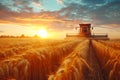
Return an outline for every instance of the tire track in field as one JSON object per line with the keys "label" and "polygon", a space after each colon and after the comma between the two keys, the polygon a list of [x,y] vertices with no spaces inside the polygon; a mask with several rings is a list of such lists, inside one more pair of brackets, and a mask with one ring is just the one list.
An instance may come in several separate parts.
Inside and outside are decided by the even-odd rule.
{"label": "tire track in field", "polygon": [[88,70],[88,69],[83,67],[84,71],[83,69],[83,73],[85,78],[84,80],[104,80],[103,75],[102,75],[100,67],[96,56],[95,55],[91,42],[91,40],[89,40],[88,49],[86,53],[82,53],[80,54],[83,59],[86,63],[92,70],[93,71]]}
{"label": "tire track in field", "polygon": [[96,56],[95,57],[95,53],[92,46],[91,41],[90,39],[89,44],[89,51],[87,55],[87,60],[89,64],[93,69],[94,71],[94,75],[96,76],[91,75],[91,79],[87,79],[90,80],[104,80],[101,70],[100,65],[99,67],[99,63]]}

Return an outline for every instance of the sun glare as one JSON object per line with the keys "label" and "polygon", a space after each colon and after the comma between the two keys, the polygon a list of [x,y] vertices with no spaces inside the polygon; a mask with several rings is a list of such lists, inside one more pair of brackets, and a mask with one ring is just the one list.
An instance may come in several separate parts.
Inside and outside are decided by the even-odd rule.
{"label": "sun glare", "polygon": [[39,29],[38,35],[42,38],[47,38],[48,36],[48,34],[46,30],[45,29],[41,29],[40,31]]}

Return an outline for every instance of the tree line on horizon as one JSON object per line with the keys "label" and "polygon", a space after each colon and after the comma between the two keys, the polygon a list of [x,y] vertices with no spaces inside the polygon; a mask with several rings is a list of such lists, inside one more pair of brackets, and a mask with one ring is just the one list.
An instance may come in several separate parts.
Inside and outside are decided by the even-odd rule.
{"label": "tree line on horizon", "polygon": [[0,35],[0,38],[32,38],[30,37],[38,38],[40,36],[36,35],[32,36],[27,36],[23,34],[22,34],[19,36],[7,35]]}

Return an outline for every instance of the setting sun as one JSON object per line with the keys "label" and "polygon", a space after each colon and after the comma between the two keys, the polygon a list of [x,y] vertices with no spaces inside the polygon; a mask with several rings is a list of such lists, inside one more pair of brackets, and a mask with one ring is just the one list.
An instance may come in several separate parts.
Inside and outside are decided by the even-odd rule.
{"label": "setting sun", "polygon": [[41,29],[40,31],[39,29],[38,35],[42,38],[47,38],[48,36],[48,34],[46,30],[45,29]]}

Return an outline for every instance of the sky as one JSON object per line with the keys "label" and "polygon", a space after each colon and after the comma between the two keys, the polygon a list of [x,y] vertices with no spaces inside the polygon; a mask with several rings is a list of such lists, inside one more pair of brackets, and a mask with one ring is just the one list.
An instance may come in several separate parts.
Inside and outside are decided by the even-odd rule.
{"label": "sky", "polygon": [[80,23],[91,23],[94,28],[92,32],[97,33],[106,33],[108,34],[110,38],[120,38],[120,0],[0,0],[0,35],[19,35],[23,34],[31,36],[35,35],[41,28],[45,28],[48,32],[50,37],[51,36],[57,38],[64,38],[67,32],[68,33],[75,33],[78,31],[75,31],[74,27],[78,27]]}

